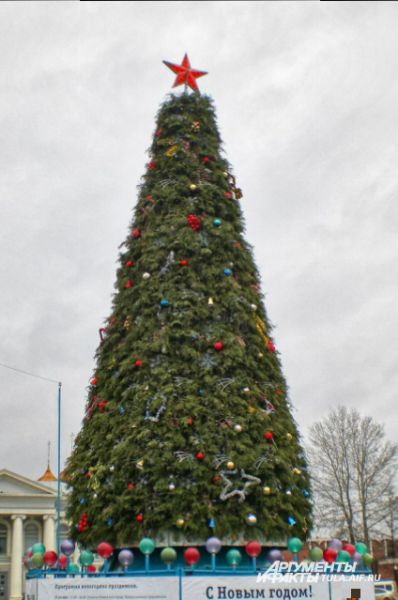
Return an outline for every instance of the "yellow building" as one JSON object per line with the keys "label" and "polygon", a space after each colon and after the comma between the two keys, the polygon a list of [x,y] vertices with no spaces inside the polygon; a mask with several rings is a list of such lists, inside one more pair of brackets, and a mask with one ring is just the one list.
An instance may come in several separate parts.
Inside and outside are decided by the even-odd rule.
{"label": "yellow building", "polygon": [[[23,556],[26,550],[34,544],[41,541],[48,550],[56,550],[56,514],[57,480],[48,466],[43,475],[36,481],[5,469],[0,469],[0,600],[23,600],[24,578]],[[64,519],[65,484],[62,483],[61,518]],[[61,521],[61,539],[65,539],[67,535],[67,525],[65,521]]]}

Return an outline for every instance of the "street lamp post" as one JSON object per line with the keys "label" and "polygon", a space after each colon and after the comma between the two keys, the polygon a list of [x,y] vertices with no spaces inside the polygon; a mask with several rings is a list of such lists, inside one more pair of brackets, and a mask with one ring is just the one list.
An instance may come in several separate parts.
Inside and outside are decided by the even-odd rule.
{"label": "street lamp post", "polygon": [[57,515],[56,536],[56,550],[58,557],[60,553],[60,540],[61,518],[61,398],[62,382],[58,382],[58,409],[57,413],[58,423],[57,448],[57,502],[56,511]]}

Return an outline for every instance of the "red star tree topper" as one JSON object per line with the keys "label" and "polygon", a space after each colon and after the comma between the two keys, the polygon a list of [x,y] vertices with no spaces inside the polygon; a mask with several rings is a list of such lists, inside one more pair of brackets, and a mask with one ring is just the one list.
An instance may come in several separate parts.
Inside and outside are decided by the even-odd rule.
{"label": "red star tree topper", "polygon": [[200,94],[198,86],[196,82],[196,79],[207,74],[207,72],[192,69],[190,63],[188,56],[185,54],[183,59],[181,65],[177,65],[173,63],[167,61],[163,61],[164,64],[174,72],[177,76],[174,82],[173,87],[184,84],[186,87],[187,85],[196,92]]}

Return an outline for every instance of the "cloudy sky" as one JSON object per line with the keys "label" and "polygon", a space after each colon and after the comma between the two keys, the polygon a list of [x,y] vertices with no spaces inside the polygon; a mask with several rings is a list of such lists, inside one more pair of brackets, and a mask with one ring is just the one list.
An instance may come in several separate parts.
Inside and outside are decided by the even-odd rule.
{"label": "cloudy sky", "polygon": [[[248,239],[254,246],[269,313],[300,429],[305,436],[309,425],[339,403],[354,407],[385,424],[388,438],[398,442],[398,169],[398,4],[394,2],[6,2],[0,3],[0,185],[1,227],[0,362],[63,382],[63,457],[70,451],[71,433],[79,431],[99,330],[109,312],[119,245],[125,238],[153,131],[155,113],[170,88],[174,76],[161,64],[162,59],[179,62],[186,50],[194,67],[210,71],[199,83],[202,90],[214,97],[227,154],[245,196],[242,200]],[[0,368],[0,466],[37,478],[46,466],[47,440],[56,441],[56,386]]]}

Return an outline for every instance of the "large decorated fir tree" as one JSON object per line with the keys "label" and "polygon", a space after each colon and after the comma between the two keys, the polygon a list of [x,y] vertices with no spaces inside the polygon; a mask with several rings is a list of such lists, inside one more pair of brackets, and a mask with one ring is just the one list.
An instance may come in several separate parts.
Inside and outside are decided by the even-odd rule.
{"label": "large decorated fir tree", "polygon": [[239,201],[242,196],[222,151],[211,98],[188,92],[168,97],[159,111],[148,164],[140,190],[129,235],[122,246],[112,311],[102,330],[95,372],[90,382],[85,418],[65,473],[71,485],[68,514],[73,524],[73,536],[87,546],[105,539],[119,545],[134,544],[146,534],[160,540],[203,541],[210,535],[238,543],[250,538],[282,540],[291,535],[304,536],[310,524],[309,478],[305,459],[287,395],[287,388],[260,291],[260,280],[250,246],[244,238],[244,224]]}

